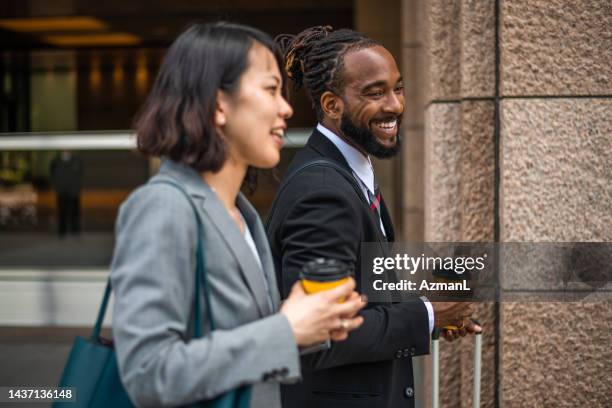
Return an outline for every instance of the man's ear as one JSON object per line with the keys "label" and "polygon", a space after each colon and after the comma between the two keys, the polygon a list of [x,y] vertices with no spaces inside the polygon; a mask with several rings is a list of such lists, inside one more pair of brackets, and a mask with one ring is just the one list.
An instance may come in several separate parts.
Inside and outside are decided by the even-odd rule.
{"label": "man's ear", "polygon": [[226,124],[227,120],[227,115],[229,104],[229,99],[227,94],[220,90],[216,92],[217,94],[215,105],[215,113],[214,118],[215,122],[215,126],[222,127]]}
{"label": "man's ear", "polygon": [[321,108],[324,114],[334,120],[339,120],[342,116],[344,108],[344,104],[342,98],[329,91],[325,91],[321,96],[320,101]]}

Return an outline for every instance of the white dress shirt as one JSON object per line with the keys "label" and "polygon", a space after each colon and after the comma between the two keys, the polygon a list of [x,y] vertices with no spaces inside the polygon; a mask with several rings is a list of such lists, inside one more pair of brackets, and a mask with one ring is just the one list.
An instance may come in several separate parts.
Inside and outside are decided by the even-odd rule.
{"label": "white dress shirt", "polygon": [[[369,203],[369,197],[368,192],[364,189],[367,188],[373,195],[375,190],[374,181],[374,173],[372,164],[369,156],[365,156],[358,150],[349,144],[340,137],[319,123],[316,129],[332,142],[341,153],[351,168],[353,172],[361,181],[360,186],[364,195]],[[420,297],[424,302],[428,313],[430,334],[433,330],[434,326],[434,312],[431,304],[425,296]],[[380,226],[383,233],[386,236],[382,219],[380,219]]]}

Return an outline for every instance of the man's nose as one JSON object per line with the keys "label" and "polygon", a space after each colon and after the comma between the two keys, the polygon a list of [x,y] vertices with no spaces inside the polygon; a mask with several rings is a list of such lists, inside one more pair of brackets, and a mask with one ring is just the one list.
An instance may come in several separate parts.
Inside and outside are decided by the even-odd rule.
{"label": "man's nose", "polygon": [[384,109],[385,112],[393,113],[398,115],[404,112],[404,99],[403,95],[399,95],[392,91],[386,99]]}

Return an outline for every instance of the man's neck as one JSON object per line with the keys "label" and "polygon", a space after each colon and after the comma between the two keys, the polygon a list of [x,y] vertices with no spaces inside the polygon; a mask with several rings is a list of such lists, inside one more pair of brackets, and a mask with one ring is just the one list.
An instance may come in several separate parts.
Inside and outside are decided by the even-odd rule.
{"label": "man's neck", "polygon": [[367,158],[369,156],[361,146],[356,143],[342,132],[339,125],[334,122],[328,117],[324,117],[320,123],[326,128],[335,134],[345,142],[356,149]]}

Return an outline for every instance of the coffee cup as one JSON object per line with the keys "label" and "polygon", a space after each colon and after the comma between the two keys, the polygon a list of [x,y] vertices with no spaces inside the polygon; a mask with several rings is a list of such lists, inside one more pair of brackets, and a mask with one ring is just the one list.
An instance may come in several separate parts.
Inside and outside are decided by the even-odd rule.
{"label": "coffee cup", "polygon": [[[306,293],[311,294],[331,289],[340,285],[348,281],[349,277],[353,274],[353,270],[345,263],[337,260],[331,259],[318,258],[305,264],[300,273],[301,284]],[[342,298],[340,302],[345,301]]]}

